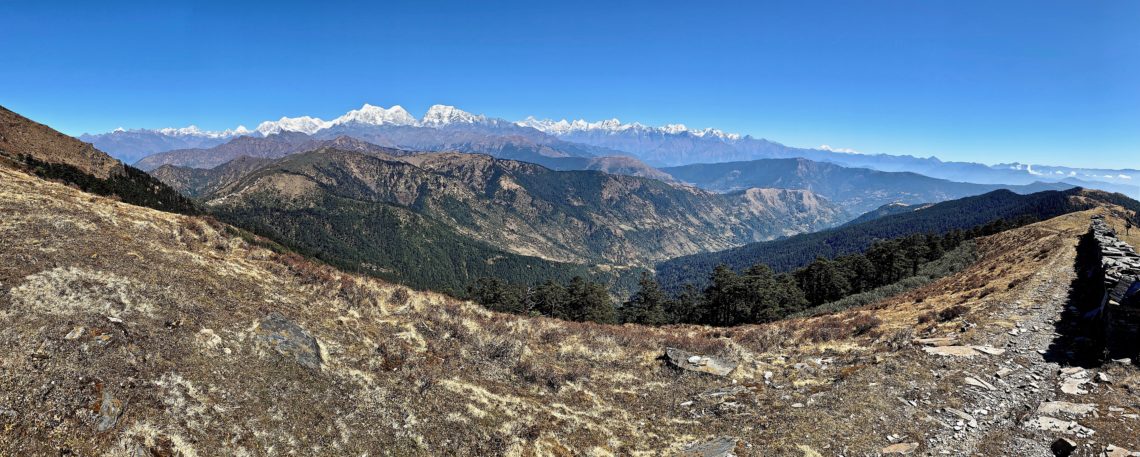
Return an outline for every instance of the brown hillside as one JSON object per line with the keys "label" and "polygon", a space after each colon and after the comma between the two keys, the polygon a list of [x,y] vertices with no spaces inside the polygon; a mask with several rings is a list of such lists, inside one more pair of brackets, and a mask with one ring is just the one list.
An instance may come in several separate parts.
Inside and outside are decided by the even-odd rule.
{"label": "brown hillside", "polygon": [[[725,436],[738,455],[877,455],[885,449],[915,449],[920,455],[1048,455],[1048,445],[1066,435],[1092,453],[1109,444],[1140,450],[1140,383],[1135,366],[1112,364],[1086,370],[1089,377],[1104,372],[1112,383],[1086,383],[1080,396],[1060,392],[1060,365],[1040,354],[1056,342],[1055,327],[1065,307],[1078,235],[1087,230],[1089,212],[1069,215],[980,240],[978,264],[898,299],[837,315],[737,328],[606,326],[495,314],[449,298],[344,274],[267,248],[221,224],[122,204],[5,169],[0,174],[0,323],[0,419],[0,455],[671,455],[694,443]],[[1096,412],[1068,418],[1097,432],[1092,438],[1038,430],[1031,425],[1049,400],[1089,403]],[[658,360],[667,346],[728,359],[738,366],[726,377],[676,370]],[[931,354],[911,342],[915,337],[945,337],[956,344],[984,347],[969,358]],[[962,314],[920,324],[921,315],[963,305]]]}
{"label": "brown hillside", "polygon": [[71,165],[98,178],[107,179],[113,174],[122,174],[123,164],[91,145],[56,131],[47,126],[31,120],[0,106],[0,155],[6,155],[13,159],[21,155],[29,155],[41,161]]}

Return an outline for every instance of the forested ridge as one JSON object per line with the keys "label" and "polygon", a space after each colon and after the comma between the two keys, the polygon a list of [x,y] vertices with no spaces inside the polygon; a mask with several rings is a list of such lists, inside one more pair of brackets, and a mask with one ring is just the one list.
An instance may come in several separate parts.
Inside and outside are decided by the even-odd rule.
{"label": "forested ridge", "polygon": [[817,258],[833,258],[866,250],[879,240],[888,240],[915,234],[943,234],[953,230],[964,230],[1000,219],[1015,219],[1025,216],[1042,220],[1090,207],[1091,203],[1072,198],[1083,189],[1071,189],[1064,191],[1048,191],[1027,195],[1019,195],[1007,190],[1000,190],[977,196],[940,203],[921,210],[891,215],[866,222],[770,241],[754,243],[723,251],[690,255],[668,260],[657,265],[657,279],[665,289],[675,291],[688,282],[703,287],[707,282],[707,272],[722,264],[738,272],[758,263],[766,264],[776,272],[786,272],[806,265]]}
{"label": "forested ridge", "polygon": [[[590,291],[605,291],[604,287],[576,277],[565,285],[549,280],[537,286],[507,282],[492,278],[482,278],[467,289],[469,297],[492,310],[600,322],[627,322],[653,325],[681,323],[727,326],[775,321],[829,304],[831,310],[860,304],[914,287],[935,276],[945,275],[964,267],[970,260],[970,254],[960,252],[963,244],[977,237],[990,235],[1035,222],[1035,217],[1023,216],[1013,220],[998,219],[966,230],[952,230],[943,235],[915,234],[889,240],[878,240],[864,253],[849,254],[833,259],[820,257],[803,267],[790,272],[778,273],[764,263],[756,263],[740,273],[722,263],[706,273],[706,287],[688,283],[672,293],[662,288],[650,274],[644,273],[639,281],[638,289],[628,300],[619,304]],[[956,252],[956,259],[939,264],[947,252]],[[859,297],[845,304],[841,299]]]}
{"label": "forested ridge", "polygon": [[568,280],[577,276],[591,278],[617,290],[631,290],[636,274],[622,271],[601,272],[587,265],[558,262],[507,252],[482,242],[458,235],[451,228],[400,207],[324,194],[311,205],[301,208],[274,205],[214,207],[213,211],[218,218],[275,240],[303,254],[315,257],[345,270],[365,273],[419,288],[463,295],[469,283],[483,277],[506,278],[513,282],[536,283],[548,279]]}
{"label": "forested ridge", "polygon": [[172,212],[187,214],[197,214],[201,211],[194,202],[152,176],[136,168],[124,164],[122,174],[112,174],[105,179],[94,176],[72,165],[41,161],[28,154],[19,157],[26,169],[37,176],[45,179],[61,181],[77,187],[84,191],[105,196],[113,196],[126,203]]}

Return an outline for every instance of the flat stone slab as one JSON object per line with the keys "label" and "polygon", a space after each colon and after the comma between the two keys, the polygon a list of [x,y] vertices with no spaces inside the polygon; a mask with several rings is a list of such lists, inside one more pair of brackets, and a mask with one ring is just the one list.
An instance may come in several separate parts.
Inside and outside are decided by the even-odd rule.
{"label": "flat stone slab", "polygon": [[975,377],[971,376],[966,376],[963,381],[968,385],[981,388],[992,391],[997,389],[993,385],[985,381]]}
{"label": "flat stone slab", "polygon": [[733,454],[739,440],[734,437],[721,436],[708,441],[694,444],[682,450],[680,455],[686,457],[727,457]]}
{"label": "flat stone slab", "polygon": [[736,367],[737,363],[719,358],[694,354],[675,348],[666,348],[666,356],[670,364],[685,370],[710,374],[718,376],[725,376],[732,372]]}
{"label": "flat stone slab", "polygon": [[911,454],[917,450],[920,445],[917,443],[898,443],[882,448],[881,453],[885,455],[897,454],[898,455],[907,455]]}
{"label": "flat stone slab", "polygon": [[950,346],[956,344],[956,338],[952,337],[933,337],[931,338],[923,338],[915,339],[913,343],[925,346]]}
{"label": "flat stone slab", "polygon": [[1039,416],[1028,422],[1026,426],[1040,430],[1068,434],[1073,434],[1085,436],[1091,436],[1096,432],[1081,425],[1075,421],[1064,420],[1046,416]]}
{"label": "flat stone slab", "polygon": [[980,355],[980,353],[970,346],[934,346],[932,347],[924,347],[923,350],[929,354],[944,356],[969,357]]}
{"label": "flat stone slab", "polygon": [[1096,405],[1084,403],[1074,403],[1063,401],[1042,402],[1036,411],[1043,415],[1053,415],[1064,414],[1077,417],[1080,417],[1096,410]]}
{"label": "flat stone slab", "polygon": [[1064,393],[1072,395],[1081,395],[1089,393],[1081,387],[1088,382],[1088,379],[1078,378],[1067,378],[1062,381],[1060,388]]}

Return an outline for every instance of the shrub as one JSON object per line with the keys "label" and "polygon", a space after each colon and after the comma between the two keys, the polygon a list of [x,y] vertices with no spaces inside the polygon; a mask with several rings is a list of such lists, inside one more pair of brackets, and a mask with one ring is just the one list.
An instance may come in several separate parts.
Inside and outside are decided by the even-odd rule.
{"label": "shrub", "polygon": [[854,335],[863,335],[882,324],[882,320],[877,317],[866,314],[860,314],[850,320],[850,324],[854,331]]}
{"label": "shrub", "polygon": [[965,314],[969,310],[967,307],[960,305],[955,305],[948,308],[942,310],[938,312],[938,317],[939,321],[943,322],[947,322],[959,317]]}
{"label": "shrub", "polygon": [[826,342],[841,338],[850,335],[849,327],[840,319],[833,317],[828,317],[817,320],[808,326],[804,333],[804,337],[814,342]]}
{"label": "shrub", "polygon": [[890,350],[895,351],[905,348],[909,346],[914,334],[914,328],[907,327],[892,333],[883,340],[884,345]]}

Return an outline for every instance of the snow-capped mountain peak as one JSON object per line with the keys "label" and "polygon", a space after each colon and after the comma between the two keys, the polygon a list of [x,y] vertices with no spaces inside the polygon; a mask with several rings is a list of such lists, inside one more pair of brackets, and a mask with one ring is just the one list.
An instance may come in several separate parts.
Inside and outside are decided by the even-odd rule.
{"label": "snow-capped mountain peak", "polygon": [[717,129],[708,128],[699,130],[691,129],[683,124],[670,124],[660,127],[650,127],[640,123],[623,123],[617,118],[593,122],[580,119],[572,121],[563,120],[555,121],[548,119],[537,119],[532,116],[516,123],[517,125],[534,128],[548,134],[559,136],[582,132],[592,132],[615,133],[627,131],[673,135],[688,134],[699,137],[711,136],[725,140],[737,140],[742,137],[738,134],[729,134]]}
{"label": "snow-capped mountain peak", "polygon": [[[189,126],[181,128],[163,128],[152,131],[159,134],[176,137],[224,138],[251,133],[243,126],[239,126],[235,129],[229,129],[222,131],[211,131],[203,130],[193,124]],[[148,132],[150,130],[140,129],[125,130],[121,127],[114,130],[112,133]]]}
{"label": "snow-capped mountain peak", "polygon": [[383,125],[387,124],[396,125],[414,125],[417,121],[412,115],[401,106],[397,105],[387,109],[366,103],[360,109],[350,111],[344,115],[332,121],[331,125],[338,125],[350,123],[357,123],[369,125]]}
{"label": "snow-capped mountain peak", "polygon": [[441,105],[436,104],[430,107],[420,122],[420,125],[433,127],[454,124],[471,124],[482,123],[486,121],[486,117],[482,115],[475,115],[459,109],[453,106]]}
{"label": "snow-capped mountain peak", "polygon": [[302,116],[294,118],[283,117],[276,121],[265,121],[258,125],[256,131],[262,135],[266,136],[284,131],[303,132],[301,133],[312,134],[318,131],[329,127],[331,123],[320,119],[308,116]]}

